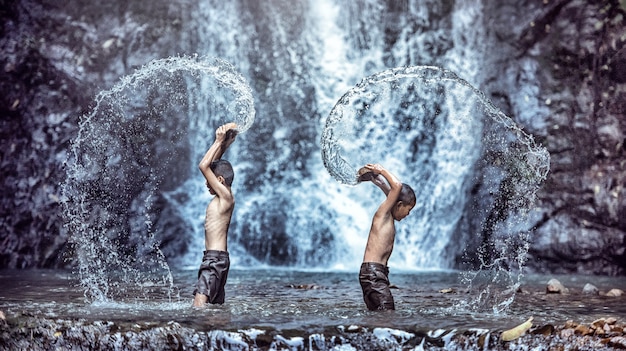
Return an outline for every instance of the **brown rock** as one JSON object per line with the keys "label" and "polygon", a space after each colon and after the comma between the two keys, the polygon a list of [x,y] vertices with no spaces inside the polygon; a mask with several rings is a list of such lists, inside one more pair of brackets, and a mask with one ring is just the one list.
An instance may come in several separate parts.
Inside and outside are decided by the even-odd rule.
{"label": "brown rock", "polygon": [[553,326],[549,324],[542,326],[533,331],[532,334],[537,335],[541,335],[546,336],[550,335],[555,332],[553,331],[555,330],[554,326]]}
{"label": "brown rock", "polygon": [[606,318],[606,324],[613,325],[617,322],[617,319],[613,317],[608,317],[610,318]]}
{"label": "brown rock", "polygon": [[478,345],[480,349],[484,349],[486,338],[488,334],[485,333],[480,335],[478,341]]}
{"label": "brown rock", "polygon": [[608,323],[605,327],[605,328],[608,327],[608,329],[609,333],[616,336],[623,335],[625,334],[625,328],[622,326],[608,325]]}
{"label": "brown rock", "polygon": [[589,327],[581,324],[582,325],[578,325],[574,330],[575,333],[581,335],[588,335],[593,334],[593,330]]}
{"label": "brown rock", "polygon": [[591,324],[593,328],[598,329],[602,329],[606,323],[606,320],[603,318],[599,318],[601,319],[594,320]]}
{"label": "brown rock", "polygon": [[527,331],[532,327],[532,322],[533,318],[531,315],[527,321],[511,329],[502,332],[500,338],[504,341],[511,341],[516,339],[523,335]]}
{"label": "brown rock", "polygon": [[595,335],[602,337],[607,335],[606,328],[605,330],[606,324],[605,327],[595,329]]}
{"label": "brown rock", "polygon": [[608,292],[607,292],[606,296],[613,297],[619,297],[623,295],[624,293],[624,291],[620,289],[612,289]]}

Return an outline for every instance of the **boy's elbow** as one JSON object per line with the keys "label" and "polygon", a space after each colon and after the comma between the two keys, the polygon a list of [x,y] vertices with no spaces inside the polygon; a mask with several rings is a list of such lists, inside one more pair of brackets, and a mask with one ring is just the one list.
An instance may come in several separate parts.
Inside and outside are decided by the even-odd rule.
{"label": "boy's elbow", "polygon": [[402,182],[401,182],[397,179],[393,179],[395,180],[391,182],[390,185],[392,188],[396,188],[401,189],[402,187]]}

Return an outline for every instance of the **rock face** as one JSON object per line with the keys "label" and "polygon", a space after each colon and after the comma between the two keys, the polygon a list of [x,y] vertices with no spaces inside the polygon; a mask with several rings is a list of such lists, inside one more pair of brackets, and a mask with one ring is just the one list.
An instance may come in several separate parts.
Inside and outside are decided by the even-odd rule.
{"label": "rock face", "polygon": [[[480,70],[488,72],[478,87],[549,150],[552,160],[551,171],[537,201],[538,209],[531,214],[532,237],[526,265],[533,271],[561,273],[571,272],[618,275],[626,274],[626,84],[626,13],[622,3],[615,0],[591,3],[581,0],[542,1],[501,1],[484,4],[486,35],[480,45],[489,53]],[[0,164],[2,197],[0,201],[0,268],[58,267],[67,265],[71,252],[60,211],[61,193],[59,185],[65,177],[64,166],[70,142],[77,134],[80,115],[87,109],[98,91],[149,60],[193,51],[197,41],[191,21],[197,5],[182,0],[133,3],[114,0],[102,5],[80,0],[67,8],[55,3],[24,0],[4,4],[1,10],[0,107]],[[303,84],[307,99],[286,94],[280,98],[285,109],[301,116],[291,138],[305,139],[317,126],[308,119],[315,109],[310,87]],[[264,51],[264,37],[255,42],[261,47],[248,60],[259,70],[252,73],[256,90],[271,89],[271,79],[276,69],[267,58],[274,53]],[[166,257],[175,256],[187,248],[175,233],[186,230],[176,219],[176,214],[166,208],[161,239]],[[399,22],[390,16],[384,44],[393,50]],[[291,154],[307,155],[315,151],[315,140],[295,143]],[[283,251],[276,249],[267,254],[273,264],[290,263]],[[293,171],[304,176],[310,173],[304,160],[297,159]],[[519,101],[534,102],[539,113],[529,113]],[[275,102],[266,91],[258,104],[271,105]],[[262,126],[258,137],[260,143],[267,139],[268,126]],[[249,8],[242,16],[243,20],[261,12]],[[451,251],[458,256],[464,249],[457,244]],[[289,71],[283,73],[290,78],[302,73]],[[396,17],[403,11],[386,9]],[[259,187],[260,177],[248,187]],[[452,45],[442,37],[440,43]],[[277,237],[275,242],[288,242]]]}
{"label": "rock face", "polygon": [[531,58],[543,68],[538,71],[538,86],[540,93],[535,97],[545,105],[548,112],[542,122],[544,134],[540,138],[551,154],[552,160],[551,173],[540,196],[542,218],[536,224],[530,251],[529,267],[542,271],[584,272],[602,274],[624,274],[626,270],[626,187],[626,164],[624,160],[626,153],[626,88],[623,77],[626,65],[624,50],[626,39],[624,8],[616,2],[599,2],[590,6],[581,1],[556,1],[537,12],[527,28],[520,36],[519,49],[522,56]]}
{"label": "rock face", "polygon": [[[64,230],[60,202],[62,198],[60,186],[65,176],[64,165],[71,140],[76,137],[80,115],[90,106],[96,93],[133,68],[145,62],[146,57],[158,58],[172,55],[180,50],[176,34],[181,22],[181,6],[165,2],[142,5],[140,9],[124,2],[95,5],[87,1],[78,1],[74,6],[66,8],[59,4],[28,1],[17,1],[4,5],[0,13],[3,25],[0,43],[3,52],[0,74],[1,103],[1,155],[0,167],[2,174],[0,212],[2,217],[0,267],[57,267],[67,265],[70,249],[67,245],[68,233]],[[155,16],[147,26],[145,13],[151,13]]]}
{"label": "rock face", "polygon": [[[623,78],[626,37],[624,7],[616,1],[593,3],[565,0],[540,3],[507,1],[486,5],[485,12],[490,13],[492,44],[487,49],[503,53],[489,57],[495,69],[491,78],[487,77],[484,90],[533,135],[551,153],[551,170],[545,185],[538,195],[538,210],[531,215],[534,219],[526,268],[536,272],[573,272],[614,275],[626,274],[626,190],[624,186],[626,179],[626,121],[625,117],[626,89]],[[534,102],[538,108],[531,113],[520,108],[521,100]]]}

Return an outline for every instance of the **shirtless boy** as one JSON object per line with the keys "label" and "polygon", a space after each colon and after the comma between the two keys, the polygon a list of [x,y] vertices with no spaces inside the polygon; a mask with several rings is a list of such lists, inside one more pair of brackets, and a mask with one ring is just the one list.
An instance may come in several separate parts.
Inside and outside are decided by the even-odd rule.
{"label": "shirtless boy", "polygon": [[416,204],[416,198],[413,190],[409,185],[402,183],[392,174],[380,165],[376,164],[368,164],[359,170],[359,181],[370,181],[379,187],[387,196],[374,214],[362,264],[360,270],[359,279],[363,292],[364,300],[369,310],[395,310],[394,301],[389,287],[388,270],[387,264],[393,249],[395,237],[395,220],[399,221],[405,218]]}
{"label": "shirtless boy", "polygon": [[205,232],[205,249],[202,263],[199,268],[198,279],[194,293],[193,307],[203,307],[207,302],[213,304],[223,304],[225,297],[224,287],[226,282],[230,265],[229,256],[227,249],[227,235],[234,207],[235,202],[231,187],[234,175],[233,168],[229,162],[221,159],[222,155],[235,139],[237,132],[235,123],[229,123],[219,127],[216,131],[215,140],[200,162],[199,167],[206,180],[206,184],[211,195],[215,195],[207,206],[204,226]]}

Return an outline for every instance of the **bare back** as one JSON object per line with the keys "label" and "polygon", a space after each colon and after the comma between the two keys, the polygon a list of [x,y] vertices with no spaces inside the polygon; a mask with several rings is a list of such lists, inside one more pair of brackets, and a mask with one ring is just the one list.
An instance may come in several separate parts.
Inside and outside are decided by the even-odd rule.
{"label": "bare back", "polygon": [[205,250],[214,250],[227,251],[227,235],[234,207],[234,199],[229,190],[229,196],[224,196],[225,198],[215,196],[207,207],[204,226],[205,232]]}
{"label": "bare back", "polygon": [[[207,250],[214,250],[227,251],[227,239],[228,229],[235,205],[234,201],[229,201],[219,198],[216,195],[206,208],[206,216],[204,222],[204,245]],[[224,202],[230,202],[230,204],[224,204]]]}

